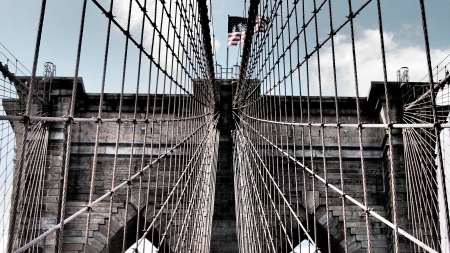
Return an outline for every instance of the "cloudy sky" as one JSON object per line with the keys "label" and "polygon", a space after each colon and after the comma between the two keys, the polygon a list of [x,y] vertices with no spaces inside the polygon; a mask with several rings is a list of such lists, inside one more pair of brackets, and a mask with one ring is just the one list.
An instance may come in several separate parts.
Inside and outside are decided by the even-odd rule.
{"label": "cloudy sky", "polygon": [[[397,69],[404,66],[409,67],[411,81],[420,81],[427,74],[419,4],[418,1],[406,0],[388,1],[382,0],[382,8],[385,34],[389,80],[395,81]],[[37,73],[42,74],[44,62],[50,61],[57,65],[57,76],[74,76],[78,31],[82,1],[68,1],[48,0]],[[0,4],[0,42],[31,71],[41,1],[35,0],[2,0]],[[379,38],[376,5],[376,1],[372,1],[355,20],[355,38],[358,63],[358,77],[361,88],[360,96],[366,94],[371,80],[382,80],[381,57],[379,46]],[[84,79],[86,90],[90,92],[99,92],[102,74],[104,48],[106,33],[106,18],[92,2],[88,1],[85,33],[82,52],[80,74]],[[448,15],[450,11],[450,0],[426,1],[426,6],[433,68],[450,54]],[[221,1],[212,0],[213,23],[211,27],[215,34],[214,43],[216,53],[215,59],[219,65],[226,66],[227,16],[243,16],[246,12],[243,7],[248,5],[248,1],[236,0]],[[336,37],[338,79],[342,84],[354,81],[351,52],[351,40],[349,29],[344,29]],[[119,82],[123,59],[123,35],[117,30],[113,30],[113,35],[120,39],[112,40],[107,77],[107,92],[120,92]],[[326,93],[333,86],[331,55],[329,43],[321,49],[321,66],[323,89]],[[348,5],[333,0],[334,25],[338,26],[344,21],[348,11]],[[128,1],[116,0],[113,13],[121,23],[125,25],[128,8]],[[239,47],[230,47],[229,65],[240,63]],[[140,31],[138,9],[134,7],[131,25],[132,32]],[[322,21],[319,14],[319,40],[323,40],[329,31],[328,24]],[[339,88],[341,95],[354,95],[353,86],[346,85]],[[358,8],[366,1],[360,0],[352,0],[353,10]],[[137,68],[137,60],[131,60],[127,63],[130,69]],[[311,67],[311,75],[317,74],[317,67],[312,60]],[[7,57],[14,61],[10,55],[6,56],[0,55],[0,61],[5,62]],[[109,0],[101,0],[102,4],[107,8]],[[154,0],[149,1],[149,9],[154,8]],[[131,47],[130,54],[137,55],[137,50]],[[311,8],[313,1],[306,1],[307,8]],[[447,58],[439,68],[443,68],[449,62]],[[150,35],[145,35],[144,44],[149,41]],[[300,76],[304,82],[304,75],[300,69]],[[0,52],[4,53],[5,49],[0,45]],[[135,81],[131,76],[126,82]],[[312,77],[310,81],[312,84],[317,81]],[[133,92],[132,88],[127,92]]]}

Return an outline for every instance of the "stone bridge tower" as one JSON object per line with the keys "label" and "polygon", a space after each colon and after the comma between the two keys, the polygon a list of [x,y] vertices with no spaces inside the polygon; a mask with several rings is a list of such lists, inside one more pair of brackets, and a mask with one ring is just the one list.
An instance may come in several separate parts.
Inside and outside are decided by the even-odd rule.
{"label": "stone bridge tower", "polygon": [[[117,185],[127,180],[128,176],[137,172],[152,159],[159,156],[183,136],[177,136],[183,129],[181,123],[146,128],[145,116],[142,112],[139,119],[133,119],[133,111],[144,112],[147,105],[147,95],[123,95],[122,116],[113,123],[102,122],[105,126],[101,128],[96,146],[96,120],[100,95],[85,93],[82,80],[79,79],[75,118],[84,118],[87,122],[75,121],[72,130],[66,202],[65,207],[65,217],[70,217],[86,205],[93,184],[94,199],[100,197],[110,189],[113,167]],[[114,200],[111,207],[108,198],[99,202],[93,209],[90,218],[91,222],[85,246],[87,213],[83,214],[64,226],[63,252],[105,252],[108,243],[110,252],[121,252],[132,245],[158,210],[158,204],[154,200],[163,200],[169,193],[162,185],[183,170],[174,162],[176,157],[182,160],[187,147],[179,147],[152,166],[159,168],[157,175],[154,169],[146,171],[140,181],[129,182],[129,187],[114,192]],[[344,252],[344,234],[349,242],[348,252],[366,252],[367,244],[365,213],[358,207],[347,206],[345,211],[346,233],[344,233],[344,213],[342,207],[342,196],[329,191],[326,196],[324,185],[312,186],[312,177],[295,173],[288,165],[274,161],[270,169],[287,181],[294,182],[294,177],[302,178],[294,191],[288,192],[287,183],[280,185],[286,196],[298,196],[291,204],[304,226],[308,226],[310,234],[317,234],[317,245],[322,252],[327,252],[327,219],[329,228],[332,252]],[[236,201],[246,201],[235,195],[240,183],[235,179],[240,177],[236,163],[233,159],[237,130],[232,123],[231,98],[234,90],[230,80],[221,80],[220,85],[220,102],[217,108],[221,115],[216,136],[211,143],[211,154],[216,162],[208,168],[215,173],[213,186],[205,190],[215,190],[210,243],[211,252],[223,253],[238,252],[238,248],[244,246],[238,239],[236,227]],[[288,146],[289,153],[319,171],[323,169],[323,159],[325,155],[329,183],[340,185],[340,164],[344,171],[345,193],[360,201],[364,199],[361,181],[361,156],[357,130],[342,128],[340,141],[333,127],[325,128],[324,136],[326,145],[325,154],[320,145],[320,130],[307,131],[306,127],[297,126],[293,128],[266,129],[263,135],[270,139],[274,132],[293,143]],[[58,122],[47,121],[48,136],[45,153],[46,157],[43,196],[40,219],[40,231],[44,232],[60,222],[64,177],[64,162],[67,155],[67,122],[74,119]],[[374,128],[363,132],[363,153],[367,177],[368,204],[380,215],[389,218],[391,214],[388,168],[389,164],[387,134],[384,129]],[[402,138],[400,131],[394,131],[394,143],[398,200],[397,209],[402,229],[410,230],[407,214]],[[385,107],[383,83],[373,82],[370,95],[361,99],[363,121],[369,123],[382,123],[385,118]],[[51,107],[50,114],[54,117],[64,117],[70,105],[72,80],[68,78],[54,78],[50,95]],[[392,248],[392,234],[385,224],[371,218],[369,226],[371,238],[372,252],[389,252]],[[159,244],[161,252],[175,252],[174,246],[164,239],[170,236],[176,238],[177,234],[164,235],[158,230],[168,224],[167,219],[153,226],[153,231],[145,237],[154,244]],[[355,98],[341,97],[338,102],[342,122],[357,124]],[[106,118],[117,118],[119,107],[119,94],[104,94],[103,113]],[[175,98],[156,94],[149,102],[162,122],[165,117],[160,108],[173,106]],[[41,252],[56,252],[59,238],[57,230],[38,243]],[[399,84],[393,83],[391,117],[398,119],[402,112]],[[295,246],[308,237],[290,222],[284,225]],[[322,102],[325,122],[333,120],[335,102],[334,98],[323,97]],[[310,97],[310,111],[312,122],[319,122],[319,97]],[[303,108],[306,115],[306,101],[302,98],[286,98],[285,104],[293,104],[295,108]],[[23,222],[15,226],[15,241],[21,240],[20,232],[26,226]],[[97,150],[95,182],[90,183],[95,149]],[[146,146],[141,146],[148,130],[158,137],[148,141]],[[300,122],[300,109],[287,112],[289,116],[294,116],[296,122]],[[277,243],[277,252],[290,252],[285,243]],[[401,241],[402,252],[408,252],[412,249],[405,241]],[[277,151],[265,146],[261,155],[272,154]],[[13,126],[18,137],[23,127],[16,122]],[[302,146],[301,135],[309,138],[311,142]],[[4,107],[12,111],[15,101],[9,101]],[[281,223],[267,224],[275,230],[280,229]],[[282,213],[289,221],[295,219],[288,213]],[[121,125],[119,130],[106,124]],[[273,104],[273,110],[278,110],[280,105]],[[281,236],[273,241],[288,240]],[[325,206],[326,197],[329,203],[327,212]],[[118,136],[121,143],[115,148]],[[338,151],[338,140],[342,148]],[[141,232],[135,232],[139,226]]]}

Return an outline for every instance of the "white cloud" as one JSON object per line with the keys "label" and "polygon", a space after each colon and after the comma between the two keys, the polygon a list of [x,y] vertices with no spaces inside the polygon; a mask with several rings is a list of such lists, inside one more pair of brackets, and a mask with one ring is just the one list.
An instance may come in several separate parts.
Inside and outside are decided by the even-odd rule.
{"label": "white cloud", "polygon": [[[214,54],[218,54],[216,53],[220,50],[221,44],[219,40],[213,37],[213,36],[215,33],[215,29],[213,25],[210,25],[210,31],[211,39],[211,43],[213,43],[213,48]],[[208,7],[209,9],[209,6]]]}
{"label": "white cloud", "polygon": [[[179,1],[179,6],[166,1],[163,5],[160,1],[148,0],[146,8],[148,11],[148,15],[152,21],[156,20],[157,31],[156,32],[150,21],[146,18],[144,22],[145,26],[143,41],[143,48],[153,57],[155,62],[159,64],[160,68],[179,81],[184,74],[183,67],[192,72],[192,67],[188,65],[198,66],[198,64],[191,61],[197,61],[197,59],[193,54],[192,47],[197,44],[193,40],[198,39],[197,32],[201,33],[200,26],[184,27],[189,23],[183,24],[180,12],[190,17],[186,17],[192,21],[189,4],[186,0]],[[130,24],[130,33],[136,41],[140,41],[143,14],[137,4],[133,1]],[[125,29],[128,21],[129,2],[125,1],[116,1],[114,4],[114,14],[119,22]],[[218,40],[214,40],[214,46],[213,50],[216,52],[220,49],[221,44]],[[152,68],[152,83],[155,83],[156,77],[156,68]],[[189,12],[180,11],[180,6],[184,6]],[[202,78],[204,73],[199,73],[199,76],[193,76],[193,78]],[[159,85],[158,92],[162,92],[163,85]],[[191,63],[188,62],[186,54],[190,54],[189,56]],[[163,79],[165,77],[160,73],[159,78]],[[169,86],[164,86],[168,93]],[[144,1],[140,0],[142,6]],[[200,46],[200,50],[204,47]],[[134,45],[129,46],[134,48]],[[211,29],[213,33],[213,27]]]}
{"label": "white cloud", "polygon": [[[388,32],[384,34],[386,57],[388,81],[397,81],[396,71],[400,68],[405,66],[409,68],[409,74],[411,82],[421,81],[427,73],[426,56],[425,51],[422,46],[406,45],[397,41],[393,32]],[[355,42],[359,89],[359,95],[364,96],[368,95],[371,81],[383,81],[382,63],[379,30],[366,29],[362,32],[362,36],[356,38]],[[355,83],[351,39],[347,36],[338,34],[335,38],[336,64],[338,88],[338,92],[340,96],[355,96]],[[330,43],[320,50],[322,89],[325,95],[334,95],[334,89],[332,55]],[[318,94],[318,78],[317,59],[316,57],[310,62],[312,65],[312,70],[310,73],[310,82],[312,93]],[[435,49],[431,50],[431,55],[433,66],[447,56],[450,52],[450,48],[445,49]]]}
{"label": "white cloud", "polygon": [[[147,13],[150,19],[156,21],[157,28],[167,40],[173,34],[173,30],[170,26],[169,21],[161,3],[154,0],[149,0],[146,5]],[[130,32],[133,38],[138,41],[140,41],[143,16],[143,12],[135,2],[134,0],[131,9],[130,28]],[[125,29],[127,26],[129,10],[129,1],[115,1],[113,12],[119,24]],[[154,30],[149,21],[145,18],[144,22],[145,24],[145,28],[143,42],[145,49],[149,51],[151,49]],[[155,53],[159,51],[159,41],[156,33],[153,53]],[[171,15],[175,15],[175,5],[172,6]],[[140,1],[141,5],[144,5],[143,1]],[[161,57],[161,60],[165,59],[167,57]],[[164,7],[168,9],[168,5]],[[169,37],[167,35],[169,30]],[[156,18],[154,17],[156,12]]]}
{"label": "white cloud", "polygon": [[[130,2],[131,1],[115,1],[113,7],[113,12],[116,17],[116,19],[121,26],[125,29],[126,29],[128,21],[129,6]],[[138,5],[134,2],[136,1],[132,1],[132,5],[130,19],[130,30],[132,31],[138,29],[142,23],[142,12],[138,7]],[[150,0],[147,4],[147,8],[150,10],[154,10],[155,0]],[[143,3],[139,2],[143,5]]]}
{"label": "white cloud", "polygon": [[219,50],[220,50],[221,44],[219,40],[215,39],[214,42],[214,52],[216,55]]}
{"label": "white cloud", "polygon": [[[409,74],[411,82],[420,81],[427,75],[426,57],[423,44],[413,44],[413,41],[404,41],[405,38],[397,38],[393,32],[384,32],[388,81],[397,81],[396,71],[400,68],[405,66],[409,68]],[[382,62],[379,31],[374,29],[367,29],[357,34],[355,41],[356,50],[357,74],[360,96],[367,96],[369,91],[371,81],[383,81]],[[352,46],[350,36],[341,34],[335,35],[335,45],[338,91],[339,96],[355,96],[355,81],[353,65]],[[146,20],[144,39],[144,47],[164,69],[167,65],[166,72],[171,73],[173,69],[177,69],[177,63],[163,41],[159,46],[159,39],[157,35],[153,44],[153,29]],[[165,12],[162,8],[163,5],[159,2],[155,5],[155,0],[149,0],[147,4],[148,13],[152,20],[156,9],[156,17],[158,28],[174,50],[178,57],[182,57],[183,53],[178,51],[179,41],[172,42],[176,31],[183,37],[184,33],[180,27],[173,29]],[[320,50],[322,91],[325,96],[334,95],[334,87],[331,43],[329,42]],[[140,32],[142,23],[142,11],[133,3],[131,23],[131,32],[135,39],[140,38]],[[319,91],[318,82],[317,54],[310,59],[310,85],[311,95],[318,95]],[[115,1],[114,8],[114,14],[121,25],[126,27],[129,3],[125,1]],[[431,54],[433,66],[450,53],[450,48],[432,49]],[[216,55],[221,47],[220,41],[211,37],[214,46],[213,50]],[[304,65],[301,70],[302,87],[306,85]],[[409,29],[413,34],[417,33],[416,29],[405,24],[404,27]],[[169,15],[175,17],[175,9],[173,5]],[[211,24],[211,34],[215,33],[214,28]],[[189,44],[189,40],[183,43]],[[180,65],[177,70],[181,70]]]}
{"label": "white cloud", "polygon": [[[157,0],[148,0],[146,6],[148,18],[143,19],[143,13],[137,4],[133,1],[131,12],[130,27],[130,35],[139,43],[141,36],[142,25],[144,24],[143,45],[145,52],[152,56],[154,62],[160,66],[158,67],[179,81],[183,73],[181,66],[184,60],[184,67],[189,68],[186,63],[186,56],[182,49],[181,43],[184,43],[185,50],[189,51],[188,46],[189,42],[186,38],[186,33],[184,25],[180,23],[181,18],[179,6],[168,2],[164,4]],[[121,26],[125,28],[128,21],[129,5],[129,1],[115,1],[113,13]],[[166,77],[160,72],[157,74],[157,68],[153,64],[151,76],[151,84],[161,83],[158,87],[152,86],[152,92],[163,92],[163,88],[167,93],[175,85],[165,85],[170,82],[156,82],[156,78],[162,81]],[[179,1],[180,5],[187,6],[186,0]],[[132,61],[137,59],[129,58],[137,56],[129,54],[128,58]],[[180,35],[180,39],[176,38],[174,34]],[[136,49],[134,45],[130,44],[129,47]],[[140,0],[141,5],[144,6],[144,1]],[[178,57],[180,63],[174,58]],[[156,30],[153,25],[156,24]],[[174,73],[176,69],[178,73]]]}

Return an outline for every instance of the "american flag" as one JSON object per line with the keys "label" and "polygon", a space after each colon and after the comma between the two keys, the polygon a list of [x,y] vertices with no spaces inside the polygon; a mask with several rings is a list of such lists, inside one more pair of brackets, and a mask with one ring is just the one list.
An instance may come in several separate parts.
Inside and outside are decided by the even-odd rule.
{"label": "american flag", "polygon": [[262,16],[258,15],[256,18],[256,22],[254,30],[254,33],[263,32],[267,31],[266,30],[266,28],[269,23],[269,18],[267,17]]}
{"label": "american flag", "polygon": [[228,47],[232,46],[236,46],[244,43],[247,26],[247,18],[229,16],[228,19]]}
{"label": "american flag", "polygon": [[[244,43],[246,37],[247,23],[247,18],[239,17],[229,16],[228,21],[228,47],[232,46],[236,46]],[[254,31],[255,33],[260,32],[264,32],[268,23],[268,18],[263,17],[258,15],[256,19],[256,22]]]}

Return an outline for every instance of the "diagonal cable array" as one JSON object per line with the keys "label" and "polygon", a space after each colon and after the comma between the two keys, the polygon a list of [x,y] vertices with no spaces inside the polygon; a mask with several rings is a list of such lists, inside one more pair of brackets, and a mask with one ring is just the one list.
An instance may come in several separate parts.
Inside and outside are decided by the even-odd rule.
{"label": "diagonal cable array", "polygon": [[[402,133],[405,144],[405,156],[406,178],[408,185],[408,199],[411,204],[408,210],[408,214],[413,222],[413,234],[429,245],[439,245],[439,235],[445,231],[445,225],[435,223],[436,216],[443,220],[442,216],[446,211],[448,200],[444,199],[446,190],[443,186],[448,185],[448,180],[445,175],[445,170],[448,166],[447,145],[448,147],[448,130],[439,126],[448,122],[448,104],[449,97],[447,83],[447,77],[437,83],[433,83],[434,88],[430,90],[430,83],[414,83],[406,82],[402,83],[403,90],[403,99],[405,104],[403,110],[402,121],[409,124],[428,124],[434,126],[427,128],[403,129]],[[438,152],[438,145],[443,150]],[[450,63],[444,63],[446,68]],[[434,96],[434,102],[430,97]],[[438,132],[435,131],[437,126]],[[437,115],[435,119],[433,115]]]}
{"label": "diagonal cable array", "polygon": [[[21,79],[7,74],[10,90],[13,83],[22,96],[21,101],[10,99],[11,108],[26,105],[21,112],[10,109],[2,116],[2,122],[14,124],[14,135],[20,136],[20,128],[25,129],[23,139],[30,140],[17,145],[18,163],[14,168],[16,194],[11,209],[10,239],[7,250],[11,252],[39,252],[54,240],[58,253],[69,250],[64,242],[76,236],[83,252],[102,249],[107,252],[124,251],[135,243],[133,247],[143,247],[143,240],[150,240],[155,251],[209,252],[209,248],[214,200],[215,174],[218,144],[217,115],[214,110],[218,95],[214,74],[209,12],[207,1],[127,1],[126,14],[119,17],[113,13],[123,13],[118,2],[82,1],[73,83],[68,86],[57,82],[65,82],[53,79],[53,91],[67,89],[66,98],[56,101],[50,91],[53,108],[63,108],[48,114],[33,113],[32,105],[41,103],[36,86],[26,87]],[[86,30],[92,25],[85,15],[91,9],[100,11],[106,18],[101,90],[91,108],[97,112],[88,117],[79,107],[83,98],[84,86],[79,76]],[[108,77],[108,69],[115,54],[111,53],[112,42],[123,40],[123,51],[120,94],[114,98],[104,91],[114,85]],[[39,30],[44,26],[47,1],[42,2]],[[90,158],[84,159],[77,155],[82,148],[92,150]],[[35,59],[39,59],[40,31],[36,48]],[[33,192],[47,199],[33,198],[27,192]],[[136,89],[133,95],[125,93],[131,85]],[[61,178],[53,182],[55,191],[49,189],[49,180]],[[102,150],[112,148],[113,152],[105,156]],[[80,173],[76,170],[81,166],[90,168]],[[81,199],[74,199],[74,192],[80,192]],[[98,235],[107,239],[98,244]],[[31,81],[36,77],[34,65]],[[129,81],[130,76],[135,76],[135,83]],[[73,184],[80,177],[82,184]],[[103,225],[99,231],[99,220]],[[55,159],[61,161],[54,165]]]}
{"label": "diagonal cable array", "polygon": [[[440,141],[439,133],[447,128],[448,104],[438,107],[433,96],[448,83],[446,75],[436,84],[431,77],[429,84],[411,84],[393,87],[387,81],[386,54],[380,1],[367,1],[355,8],[352,1],[348,1],[343,24],[334,25],[336,8],[334,1],[268,1],[253,1],[249,11],[249,23],[240,74],[233,103],[235,124],[235,181],[237,193],[239,218],[247,225],[238,228],[239,241],[254,252],[292,252],[299,249],[301,243],[322,252],[332,252],[339,247],[344,252],[354,252],[356,240],[360,240],[369,253],[387,243],[394,253],[408,250],[435,252],[445,249],[448,236],[448,206],[441,146],[449,145]],[[384,79],[378,86],[380,97],[374,110],[382,120],[370,122],[371,97],[366,101],[361,98],[359,78],[358,49],[355,41],[359,34],[354,28],[358,14],[371,10],[378,18],[380,64]],[[348,56],[352,59],[348,67],[353,71],[353,80],[343,84],[336,66],[343,60],[336,57],[335,39],[343,33],[352,41]],[[269,19],[265,32],[250,34],[257,15]],[[379,157],[384,163],[375,163],[373,140],[381,135],[384,147]],[[322,74],[322,61],[332,61],[332,83],[324,83],[331,78]],[[339,99],[339,95],[353,89],[354,98],[345,100]],[[373,224],[378,224],[389,233],[387,242]],[[425,14],[422,15],[428,60],[429,54]],[[354,229],[357,223],[364,238],[356,239]],[[319,29],[329,23],[329,32],[325,37]],[[380,195],[385,195],[385,205],[375,198]],[[377,180],[385,182],[380,193]],[[399,99],[401,93],[407,90],[406,99]],[[322,94],[329,94],[332,89],[335,97],[327,97]],[[395,158],[404,155],[406,160]],[[430,67],[429,76],[434,76]],[[326,58],[321,52],[328,52]],[[424,9],[422,1],[419,6]]]}
{"label": "diagonal cable array", "polygon": [[[424,1],[419,1],[427,61],[428,82],[392,82],[388,79],[382,7],[380,0],[351,1],[321,0],[288,1],[276,0],[250,0],[239,75],[232,85],[232,108],[226,108],[228,101],[221,102],[221,90],[215,77],[211,1],[203,0],[105,0],[80,0],[79,30],[72,32],[77,35],[74,73],[70,78],[38,76],[36,70],[50,2],[42,0],[32,71],[28,71],[2,43],[0,50],[2,79],[0,86],[1,110],[0,175],[2,250],[15,252],[210,252],[213,244],[214,217],[216,196],[217,163],[233,171],[237,243],[241,252],[442,252],[448,248],[449,218],[449,124],[448,57],[432,69]],[[361,16],[375,17],[378,59],[382,82],[372,82],[369,97],[360,97],[368,85],[361,82],[361,76],[368,71],[359,62],[364,55],[357,41],[363,34],[356,28],[365,20]],[[233,161],[219,161],[219,143],[227,138],[231,128]],[[95,70],[99,83],[84,86],[82,77],[84,63]],[[102,63],[87,63],[101,48]],[[94,41],[88,35],[93,27],[102,33]],[[216,111],[230,111],[230,121]],[[350,72],[350,78],[343,78],[342,65]],[[348,46],[339,48],[341,40],[348,40]]]}

